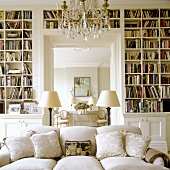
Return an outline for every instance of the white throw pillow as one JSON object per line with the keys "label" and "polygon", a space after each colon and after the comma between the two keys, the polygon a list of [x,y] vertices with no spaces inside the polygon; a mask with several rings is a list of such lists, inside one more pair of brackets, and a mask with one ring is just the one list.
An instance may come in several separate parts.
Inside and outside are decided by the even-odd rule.
{"label": "white throw pillow", "polygon": [[60,148],[60,143],[58,137],[57,132],[53,131],[50,132],[38,134],[35,134],[31,136],[31,139],[33,143],[34,147],[35,150],[34,155],[36,158],[52,158],[61,157],[62,153],[61,146]]}
{"label": "white throw pillow", "polygon": [[96,136],[97,151],[96,156],[99,159],[108,158],[106,157],[121,156],[125,156],[126,154],[124,147],[124,142],[123,133],[118,131],[112,131],[114,132],[110,132],[98,134]]}
{"label": "white throw pillow", "polygon": [[31,140],[30,137],[33,133],[31,130],[30,132],[24,133],[19,136],[15,136],[4,138],[4,142],[10,153],[10,157],[12,162],[13,162],[19,159],[27,157],[30,157],[34,156],[34,148]]}
{"label": "white throw pillow", "polygon": [[151,140],[151,137],[139,135],[140,134],[127,133],[125,138],[125,142],[126,152],[128,155],[128,156],[135,157],[142,159],[145,158],[146,150],[147,150]]}

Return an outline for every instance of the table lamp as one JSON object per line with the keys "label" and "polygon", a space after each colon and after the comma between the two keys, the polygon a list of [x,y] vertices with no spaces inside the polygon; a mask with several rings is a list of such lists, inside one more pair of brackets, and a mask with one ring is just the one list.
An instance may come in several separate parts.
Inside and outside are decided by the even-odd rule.
{"label": "table lamp", "polygon": [[92,110],[92,107],[97,103],[96,98],[95,98],[91,96],[90,97],[88,103],[89,106],[90,104],[90,110]]}
{"label": "table lamp", "polygon": [[110,110],[111,108],[109,107],[119,107],[120,105],[116,92],[117,91],[106,90],[102,90],[100,94],[99,98],[96,105],[98,106],[105,107],[106,107],[108,116],[108,125],[110,125]]}
{"label": "table lamp", "polygon": [[39,103],[39,107],[41,107],[48,108],[49,112],[50,120],[50,126],[52,126],[52,109],[55,107],[61,107],[61,104],[57,91],[44,91],[40,101]]}

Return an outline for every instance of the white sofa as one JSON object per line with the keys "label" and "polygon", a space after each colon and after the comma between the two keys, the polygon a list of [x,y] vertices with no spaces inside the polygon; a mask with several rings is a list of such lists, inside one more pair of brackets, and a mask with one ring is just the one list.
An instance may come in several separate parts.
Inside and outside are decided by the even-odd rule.
{"label": "white sofa", "polygon": [[[137,169],[144,170],[157,170],[170,169],[163,166],[168,166],[169,161],[165,154],[161,153],[162,152],[157,152],[158,158],[154,155],[148,157],[152,163],[147,163],[145,159],[140,159],[136,157],[132,156],[109,156],[106,154],[104,158],[100,159],[97,159],[96,156],[98,153],[98,158],[100,157],[97,150],[96,135],[103,134],[111,133],[115,131],[118,132],[122,131],[130,132],[136,134],[141,134],[141,130],[137,127],[121,125],[113,125],[109,126],[105,126],[96,128],[95,127],[79,126],[66,127],[60,129],[55,127],[49,126],[39,126],[27,127],[21,130],[19,134],[21,135],[28,132],[32,131],[37,134],[41,134],[50,132],[55,130],[59,136],[59,140],[62,152],[62,155],[66,155],[66,151],[65,144],[66,141],[84,141],[91,140],[91,156],[64,156],[53,159],[51,158],[35,158],[35,150],[33,156],[22,158],[15,161],[11,162],[11,154],[5,145],[0,151],[0,170],[139,170]],[[53,149],[50,150],[50,143],[47,152],[50,151],[49,154]],[[147,157],[147,152],[145,157]],[[36,146],[33,147],[36,149]],[[41,141],[44,142],[44,140]]]}

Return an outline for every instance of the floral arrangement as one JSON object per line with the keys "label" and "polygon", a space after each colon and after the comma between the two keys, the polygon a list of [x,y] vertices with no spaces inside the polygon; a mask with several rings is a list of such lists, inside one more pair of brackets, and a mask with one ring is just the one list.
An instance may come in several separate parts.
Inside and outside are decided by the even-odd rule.
{"label": "floral arrangement", "polygon": [[84,103],[80,103],[82,102],[78,103],[73,107],[77,110],[75,111],[83,109],[85,110],[89,108],[90,106],[88,104]]}

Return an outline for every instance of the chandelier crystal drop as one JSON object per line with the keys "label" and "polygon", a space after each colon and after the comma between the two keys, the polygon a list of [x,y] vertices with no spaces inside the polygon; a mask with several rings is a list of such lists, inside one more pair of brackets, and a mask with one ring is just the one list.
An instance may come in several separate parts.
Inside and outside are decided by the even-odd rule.
{"label": "chandelier crystal drop", "polygon": [[59,31],[63,32],[67,37],[67,38],[71,38],[74,39],[80,36],[84,37],[83,38],[83,41],[86,42],[89,36],[90,37],[94,39],[100,39],[101,37],[102,32],[104,32],[104,30],[109,30],[110,28],[108,6],[109,8],[108,0],[104,0],[104,4],[100,7],[98,0],[70,0],[70,3],[68,7],[65,0],[63,0],[63,4],[61,6],[62,11],[62,15],[60,14],[60,10],[57,9],[58,27]]}

